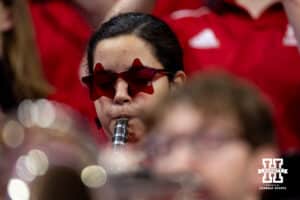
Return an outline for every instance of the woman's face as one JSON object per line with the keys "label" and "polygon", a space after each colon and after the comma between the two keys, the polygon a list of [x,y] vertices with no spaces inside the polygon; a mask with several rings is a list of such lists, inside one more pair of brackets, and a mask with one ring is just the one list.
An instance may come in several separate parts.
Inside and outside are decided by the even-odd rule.
{"label": "woman's face", "polygon": [[[133,95],[129,92],[130,84],[120,76],[114,84],[115,91],[113,97],[102,96],[94,101],[98,117],[100,120],[105,133],[111,136],[117,119],[121,117],[126,117],[129,119],[128,124],[128,142],[137,142],[144,135],[144,126],[140,119],[140,114],[145,110],[151,108],[159,98],[167,92],[171,86],[167,76],[163,75],[158,78],[154,78],[150,86],[153,90],[152,93],[140,91]],[[162,65],[157,58],[153,55],[153,51],[151,45],[136,36],[129,34],[102,40],[98,43],[95,49],[94,56],[94,63],[101,63],[104,70],[120,73],[124,72],[130,69],[133,65],[134,60],[138,60],[145,66],[156,69],[163,69]]]}

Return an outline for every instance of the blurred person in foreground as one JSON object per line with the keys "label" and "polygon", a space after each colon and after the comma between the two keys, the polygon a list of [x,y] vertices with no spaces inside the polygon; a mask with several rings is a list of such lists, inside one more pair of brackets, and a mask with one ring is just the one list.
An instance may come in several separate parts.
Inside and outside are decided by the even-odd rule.
{"label": "blurred person in foreground", "polygon": [[104,169],[97,163],[98,155],[98,148],[88,132],[89,128],[78,114],[70,109],[66,109],[63,105],[45,100],[40,100],[33,102],[28,100],[19,106],[17,113],[12,113],[2,118],[0,124],[0,198],[19,199],[43,200],[52,199],[60,200],[73,199],[83,200],[92,199],[96,194],[90,191],[93,188],[101,187],[105,182],[106,174]]}
{"label": "blurred person in foreground", "polygon": [[15,108],[21,101],[27,98],[32,98],[32,99],[45,97],[49,95],[52,90],[52,88],[42,75],[40,61],[37,52],[34,35],[27,3],[25,0],[1,0],[0,3],[0,83],[0,109],[4,112],[8,112]]}
{"label": "blurred person in foreground", "polygon": [[91,101],[93,101],[97,112],[97,116],[101,123],[102,127],[102,131],[111,139],[117,119],[123,117],[128,118],[128,142],[133,143],[138,142],[144,135],[143,124],[140,118],[144,111],[151,108],[159,98],[185,81],[185,74],[183,71],[182,50],[176,37],[169,27],[163,22],[157,18],[150,15],[138,13],[129,13],[116,16],[105,23],[93,34],[88,45],[87,54],[87,59],[88,63],[87,74],[83,79],[89,88]]}
{"label": "blurred person in foreground", "polygon": [[91,200],[95,199],[100,200],[141,199],[163,199],[175,193],[179,187],[178,183],[174,183],[168,180],[160,179],[141,173],[139,165],[139,152],[111,152],[99,150],[92,138],[87,133],[88,127],[83,123],[82,119],[78,114],[66,109],[60,104],[44,100],[39,100],[35,102],[31,102],[27,100],[19,106],[17,116],[13,114],[2,117],[0,123],[0,199],[61,200]]}
{"label": "blurred person in foreground", "polygon": [[263,183],[258,171],[262,166],[262,158],[275,158],[277,154],[277,148],[274,142],[274,125],[269,106],[256,90],[247,84],[222,73],[205,72],[182,88],[174,92],[158,104],[145,118],[146,129],[152,133],[144,141],[144,147],[148,153],[148,163],[156,174],[180,181],[187,189],[192,199],[219,200],[233,200],[260,199],[261,192],[259,188]]}

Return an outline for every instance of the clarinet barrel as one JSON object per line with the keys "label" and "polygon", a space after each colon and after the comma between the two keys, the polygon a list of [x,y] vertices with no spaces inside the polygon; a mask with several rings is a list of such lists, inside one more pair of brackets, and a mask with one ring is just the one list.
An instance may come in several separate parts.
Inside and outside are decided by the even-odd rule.
{"label": "clarinet barrel", "polygon": [[112,142],[114,147],[119,147],[124,145],[127,141],[127,133],[128,119],[126,118],[120,118],[118,119],[117,119],[114,130],[114,133],[112,138]]}

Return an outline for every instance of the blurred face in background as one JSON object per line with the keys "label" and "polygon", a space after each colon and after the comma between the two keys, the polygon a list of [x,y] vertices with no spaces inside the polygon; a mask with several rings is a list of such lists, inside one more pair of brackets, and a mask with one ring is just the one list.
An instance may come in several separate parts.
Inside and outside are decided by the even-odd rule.
{"label": "blurred face in background", "polygon": [[[161,73],[155,73],[154,77],[146,83],[154,90],[152,92],[140,91],[135,94],[131,94],[129,91],[132,86],[129,82],[120,76],[115,82],[108,82],[109,87],[111,87],[111,90],[115,90],[111,97],[103,96],[94,101],[97,113],[104,130],[107,134],[112,135],[117,117],[127,117],[129,120],[128,125],[128,138],[129,142],[138,142],[143,135],[144,130],[143,125],[139,117],[142,112],[150,107],[163,95],[169,90],[172,83],[168,79],[168,75]],[[97,44],[94,55],[94,60],[95,66],[100,63],[105,71],[116,73],[126,72],[132,68],[136,59],[140,62],[139,67],[145,66],[152,69],[159,70],[164,69],[162,65],[154,55],[151,45],[136,36],[128,34],[102,40]],[[139,80],[139,75],[135,75],[135,83],[143,82],[143,79]],[[140,76],[144,76],[142,72]]]}
{"label": "blurred face in background", "polygon": [[2,47],[3,49],[2,42],[2,34],[7,31],[11,29],[12,28],[12,24],[11,13],[10,9],[6,6],[5,5],[3,1],[0,1],[0,34],[0,57],[2,57]]}
{"label": "blurred face in background", "polygon": [[255,183],[257,175],[257,168],[253,167],[257,159],[250,146],[245,140],[241,138],[241,128],[237,119],[232,115],[219,113],[218,115],[207,115],[203,112],[187,103],[177,103],[168,107],[163,115],[153,129],[151,129],[153,133],[147,142],[149,145],[147,149],[153,164],[154,171],[160,175],[171,177],[190,177],[182,185],[188,185],[188,182],[192,180],[199,183],[199,187],[196,190],[197,199],[220,200],[242,200],[257,195],[253,191],[257,190]]}
{"label": "blurred face in background", "polygon": [[4,3],[3,1],[0,1],[0,29],[1,33],[2,33],[10,29],[12,24],[11,15],[11,13],[9,9]]}

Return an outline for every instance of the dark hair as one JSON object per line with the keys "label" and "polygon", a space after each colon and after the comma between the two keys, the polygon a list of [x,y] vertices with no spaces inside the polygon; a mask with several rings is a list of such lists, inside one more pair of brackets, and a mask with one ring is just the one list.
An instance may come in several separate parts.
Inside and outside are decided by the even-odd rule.
{"label": "dark hair", "polygon": [[182,88],[175,91],[162,101],[149,115],[145,117],[145,123],[148,130],[161,120],[161,116],[174,104],[182,102],[187,102],[200,111],[209,117],[218,115],[225,116],[228,114],[234,117],[238,120],[242,133],[242,137],[254,148],[267,144],[272,144],[274,141],[274,127],[272,115],[268,104],[261,96],[256,89],[250,86],[249,84],[239,80],[227,74],[218,72],[202,72],[199,77],[194,78],[186,85]]}
{"label": "dark hair", "polygon": [[94,63],[93,59],[94,53],[96,46],[100,41],[105,39],[127,34],[133,34],[149,43],[153,48],[153,53],[158,59],[165,69],[173,75],[178,71],[183,69],[183,55],[182,50],[174,32],[170,28],[167,24],[152,15],[139,13],[125,13],[112,18],[101,26],[98,30],[94,33],[89,42],[87,52],[88,68],[90,75],[92,72]]}

